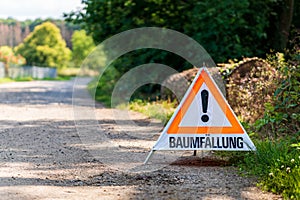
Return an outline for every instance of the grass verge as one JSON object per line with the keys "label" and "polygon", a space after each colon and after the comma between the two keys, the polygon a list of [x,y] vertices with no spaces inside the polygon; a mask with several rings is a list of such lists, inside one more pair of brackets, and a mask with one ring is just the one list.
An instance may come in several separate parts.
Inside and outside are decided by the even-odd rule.
{"label": "grass verge", "polygon": [[3,83],[13,82],[15,80],[13,80],[9,78],[0,78],[0,84]]}
{"label": "grass verge", "polygon": [[260,141],[256,141],[255,144],[257,148],[257,152],[254,154],[246,153],[244,159],[239,165],[241,170],[249,172],[248,174],[257,176],[259,179],[258,185],[265,190],[270,191],[277,194],[282,194],[285,199],[300,199],[300,146],[299,139],[297,142],[297,137],[293,137],[291,138],[283,138],[277,141],[266,140]]}
{"label": "grass verge", "polygon": [[142,113],[151,118],[159,119],[160,120],[165,123],[170,119],[175,109],[177,103],[176,102],[162,101],[149,102],[140,100],[135,100],[131,102],[127,105],[128,106],[122,105],[118,106],[118,108],[123,109],[125,108]]}
{"label": "grass verge", "polygon": [[64,81],[69,80],[73,77],[69,76],[58,76],[55,78],[46,78],[40,79],[29,77],[22,77],[11,79],[13,78],[0,78],[0,85],[1,83],[16,82],[22,82],[29,81],[40,80],[59,81]]}

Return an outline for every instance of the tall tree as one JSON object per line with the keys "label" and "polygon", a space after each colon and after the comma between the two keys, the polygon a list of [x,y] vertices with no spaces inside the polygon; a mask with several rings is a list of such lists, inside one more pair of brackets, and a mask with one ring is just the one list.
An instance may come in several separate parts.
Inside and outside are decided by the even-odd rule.
{"label": "tall tree", "polygon": [[35,27],[33,32],[28,35],[25,39],[23,43],[16,47],[16,52],[22,54],[26,59],[28,64],[35,65],[50,67],[63,67],[67,65],[71,57],[71,51],[66,47],[66,43],[63,39],[58,28],[52,22],[46,22],[42,24]]}
{"label": "tall tree", "polygon": [[72,41],[72,60],[74,63],[75,67],[79,67],[84,59],[88,56],[95,47],[95,45],[92,37],[87,35],[85,30],[80,30],[78,31],[74,31],[71,41]]}

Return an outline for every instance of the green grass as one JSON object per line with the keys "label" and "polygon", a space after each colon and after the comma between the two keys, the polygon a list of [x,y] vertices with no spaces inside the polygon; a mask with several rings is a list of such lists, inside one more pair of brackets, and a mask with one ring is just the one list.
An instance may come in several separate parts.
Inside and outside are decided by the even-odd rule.
{"label": "green grass", "polygon": [[[131,110],[136,111],[142,113],[151,118],[152,118],[158,119],[165,123],[170,119],[172,115],[175,110],[177,102],[161,101],[150,102],[139,100],[135,100],[131,102],[125,107]],[[124,108],[124,105],[121,105],[117,108]]]}
{"label": "green grass", "polygon": [[0,84],[3,83],[14,82],[12,81],[15,81],[10,78],[0,78]]}
{"label": "green grass", "polygon": [[300,146],[299,139],[297,142],[297,138],[300,134],[299,132],[297,137],[292,137],[282,138],[276,141],[264,140],[257,140],[255,144],[257,148],[257,152],[255,154],[251,153],[247,153],[242,161],[239,166],[242,171],[248,172],[248,174],[257,176],[259,179],[258,185],[265,190],[270,191],[277,194],[282,194],[285,199],[300,199]]}
{"label": "green grass", "polygon": [[78,76],[76,75],[80,72],[80,68],[61,68],[60,70],[59,68],[57,72],[59,76],[73,77]]}
{"label": "green grass", "polygon": [[50,80],[59,81],[66,81],[71,79],[72,78],[74,77],[72,76],[58,76],[55,78],[51,78],[37,79],[34,80],[49,80],[52,81]]}
{"label": "green grass", "polygon": [[258,151],[254,152],[222,152],[216,151],[215,155],[225,158],[230,161],[232,165],[239,167],[241,175],[254,176],[258,178],[258,186],[267,191],[282,195],[286,199],[300,199],[300,132],[299,132],[275,139],[261,139],[256,136],[260,134],[259,132],[255,134],[251,131],[251,126],[248,125],[244,126],[255,145]]}
{"label": "green grass", "polygon": [[[0,78],[0,85],[1,83],[16,82],[30,81],[37,80],[47,80],[52,81],[50,80],[57,81],[64,81],[69,80],[74,77],[76,77],[79,72],[80,72],[80,68],[64,68],[62,69],[58,69],[58,76],[55,78],[46,78],[40,79],[29,77],[20,77],[12,79],[13,78]],[[88,75],[92,73],[92,71],[89,71],[85,74],[83,75]]]}
{"label": "green grass", "polygon": [[45,80],[45,81],[47,80],[52,81],[50,80],[57,81],[62,81],[69,80],[73,77],[69,76],[58,76],[55,78],[48,78],[38,79],[30,77],[20,77],[12,79],[13,78],[0,78],[0,85],[1,83],[16,82],[32,81],[37,80]]}
{"label": "green grass", "polygon": [[11,80],[14,80],[12,81],[21,82],[27,81],[31,81],[35,80],[31,77],[19,77]]}
{"label": "green grass", "polygon": [[98,74],[97,71],[89,69],[85,69],[69,67],[67,68],[61,68],[57,70],[58,75],[64,77],[66,76],[67,77],[85,76],[94,76]]}

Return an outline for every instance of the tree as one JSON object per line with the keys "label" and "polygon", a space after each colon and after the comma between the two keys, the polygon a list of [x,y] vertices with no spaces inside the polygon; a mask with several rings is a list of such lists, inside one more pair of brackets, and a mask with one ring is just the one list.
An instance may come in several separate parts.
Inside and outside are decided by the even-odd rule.
{"label": "tree", "polygon": [[[272,47],[277,51],[284,51],[288,43],[289,36],[292,23],[293,15],[296,15],[296,9],[294,13],[294,0],[277,0],[279,1],[275,1],[272,5],[272,7],[276,15],[272,17],[273,24],[272,25],[272,33],[271,37],[272,43]],[[296,20],[295,17],[294,20]]]}
{"label": "tree", "polygon": [[[278,26],[281,14],[275,9],[277,5],[282,5],[282,2],[286,2],[290,6],[283,12],[287,12],[287,19],[289,19],[293,7],[292,0],[201,0],[179,0],[175,1],[171,0],[147,0],[143,1],[135,0],[82,0],[84,6],[82,10],[66,14],[67,20],[77,24],[81,24],[88,33],[92,35],[95,42],[99,43],[112,36],[123,31],[141,27],[163,27],[179,31],[191,37],[204,47],[211,56],[215,62],[226,62],[230,59],[255,56],[264,57],[271,49],[275,49],[275,40],[272,39],[277,37],[273,27]],[[116,80],[133,67],[146,63],[162,63],[180,71],[193,67],[180,57],[168,52],[163,51],[156,49],[143,49],[128,53],[115,61],[111,64],[118,70],[114,78]],[[280,28],[285,32],[289,31],[288,22]],[[286,37],[281,41],[286,42]],[[100,83],[98,87],[102,87]]]}
{"label": "tree", "polygon": [[16,52],[22,54],[26,59],[28,64],[35,65],[50,67],[63,67],[67,65],[71,57],[71,51],[66,47],[66,43],[63,39],[58,28],[53,23],[49,22],[45,22],[35,27],[33,32],[28,35],[20,45],[16,47]]}
{"label": "tree", "polygon": [[5,77],[8,77],[9,73],[9,68],[10,64],[21,65],[26,63],[26,60],[20,55],[15,55],[11,47],[7,46],[1,46],[0,49],[0,62],[1,60],[4,64],[5,68]]}
{"label": "tree", "polygon": [[[73,12],[67,15],[67,19],[76,23],[82,24],[88,32],[92,34],[95,42],[101,42],[105,39],[117,33],[134,28],[149,26],[165,27],[179,31],[186,34],[199,42],[212,56],[216,62],[224,62],[231,58],[240,58],[244,56],[262,56],[271,49],[282,50],[286,45],[292,17],[297,15],[294,11],[294,0],[229,0],[219,1],[203,0],[205,1],[191,0],[187,1],[183,0],[176,1],[168,0],[148,0],[144,1],[132,0],[83,0],[84,7],[82,11],[77,12]],[[298,20],[294,17],[294,21]]]}
{"label": "tree", "polygon": [[84,59],[88,56],[91,51],[95,48],[95,45],[92,37],[87,35],[85,30],[81,30],[77,31],[74,31],[71,41],[72,41],[72,60],[77,68],[78,67],[79,67]]}

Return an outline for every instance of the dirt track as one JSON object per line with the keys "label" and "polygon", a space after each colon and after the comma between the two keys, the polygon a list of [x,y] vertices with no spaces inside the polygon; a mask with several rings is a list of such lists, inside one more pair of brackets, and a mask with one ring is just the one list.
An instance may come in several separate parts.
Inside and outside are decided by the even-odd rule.
{"label": "dirt track", "polygon": [[[154,171],[137,173],[131,173],[111,168],[107,165],[108,161],[101,157],[95,158],[94,150],[88,148],[83,137],[76,130],[74,119],[72,101],[72,89],[74,81],[35,81],[33,82],[24,82],[9,83],[0,85],[0,185],[0,193],[1,199],[110,199],[254,199],[280,199],[280,197],[260,191],[255,185],[254,180],[238,176],[237,169],[230,167],[220,167],[218,162],[206,162],[200,158],[186,157],[184,161],[179,159],[175,164],[168,164],[161,168]],[[101,126],[104,134],[109,135],[110,140],[123,141],[133,140],[127,133],[135,129],[125,124],[115,124],[112,111],[97,105],[96,114],[97,121]],[[139,121],[141,125],[149,123],[144,116],[133,114],[134,121]],[[150,148],[138,148],[142,159],[147,153]],[[153,132],[158,131],[160,127],[151,126]],[[82,89],[82,96],[88,93]],[[84,79],[82,87],[87,82]],[[149,140],[147,144],[153,142]],[[110,159],[109,155],[106,159]]]}

